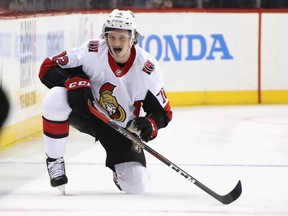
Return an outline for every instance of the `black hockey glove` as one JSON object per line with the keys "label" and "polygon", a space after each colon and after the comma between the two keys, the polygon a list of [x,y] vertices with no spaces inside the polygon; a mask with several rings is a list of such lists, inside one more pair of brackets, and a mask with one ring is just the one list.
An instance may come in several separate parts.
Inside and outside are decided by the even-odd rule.
{"label": "black hockey glove", "polygon": [[91,89],[91,84],[89,79],[84,76],[80,75],[76,76],[74,76],[65,81],[65,87],[67,90],[68,103],[74,113],[81,116],[85,118],[89,118],[90,114],[88,106],[88,100],[93,101],[94,99]]}
{"label": "black hockey glove", "polygon": [[155,122],[152,118],[144,117],[137,117],[128,122],[126,127],[128,131],[129,131],[138,135],[143,141],[147,142],[153,139],[157,136],[158,131],[157,126]]}

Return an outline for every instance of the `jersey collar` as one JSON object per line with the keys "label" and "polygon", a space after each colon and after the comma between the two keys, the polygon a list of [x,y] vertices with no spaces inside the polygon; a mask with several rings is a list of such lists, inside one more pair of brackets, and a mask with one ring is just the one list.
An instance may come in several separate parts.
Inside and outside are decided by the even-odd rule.
{"label": "jersey collar", "polygon": [[121,68],[117,65],[115,60],[112,56],[108,50],[108,59],[109,65],[111,69],[115,75],[117,77],[121,77],[125,75],[129,70],[132,66],[136,56],[136,50],[134,46],[132,46],[130,56],[126,64],[123,68]]}

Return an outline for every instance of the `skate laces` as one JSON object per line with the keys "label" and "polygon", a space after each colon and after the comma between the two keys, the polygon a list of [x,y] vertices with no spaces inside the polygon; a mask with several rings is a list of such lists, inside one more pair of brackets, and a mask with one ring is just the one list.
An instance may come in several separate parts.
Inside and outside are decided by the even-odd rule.
{"label": "skate laces", "polygon": [[64,159],[62,158],[58,158],[56,161],[48,162],[48,170],[51,178],[54,178],[65,175],[65,168]]}

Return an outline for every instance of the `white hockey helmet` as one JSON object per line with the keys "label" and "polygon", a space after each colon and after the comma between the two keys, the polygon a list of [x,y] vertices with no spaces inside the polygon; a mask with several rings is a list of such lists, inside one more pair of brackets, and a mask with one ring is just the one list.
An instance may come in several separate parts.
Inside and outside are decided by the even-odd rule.
{"label": "white hockey helmet", "polygon": [[135,17],[132,11],[128,10],[122,10],[114,9],[109,15],[106,20],[103,26],[102,33],[104,37],[106,33],[107,33],[113,29],[130,30],[133,39],[135,36],[136,29],[137,27]]}

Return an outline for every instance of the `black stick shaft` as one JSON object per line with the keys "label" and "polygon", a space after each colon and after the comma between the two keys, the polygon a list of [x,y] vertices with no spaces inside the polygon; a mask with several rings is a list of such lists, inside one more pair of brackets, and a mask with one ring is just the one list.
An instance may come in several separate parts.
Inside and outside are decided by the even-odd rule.
{"label": "black stick shaft", "polygon": [[148,152],[168,166],[182,176],[188,180],[213,197],[219,201],[224,204],[229,204],[234,201],[241,195],[242,191],[242,188],[241,183],[239,180],[235,188],[229,193],[223,196],[220,195],[215,192],[200,182],[178,166],[172,162],[143,142],[142,142],[140,138],[123,128],[112,121],[107,117],[103,114],[101,113],[89,103],[89,109],[92,115],[93,115],[101,120],[110,126],[124,136],[130,140],[139,147],[146,150]]}

